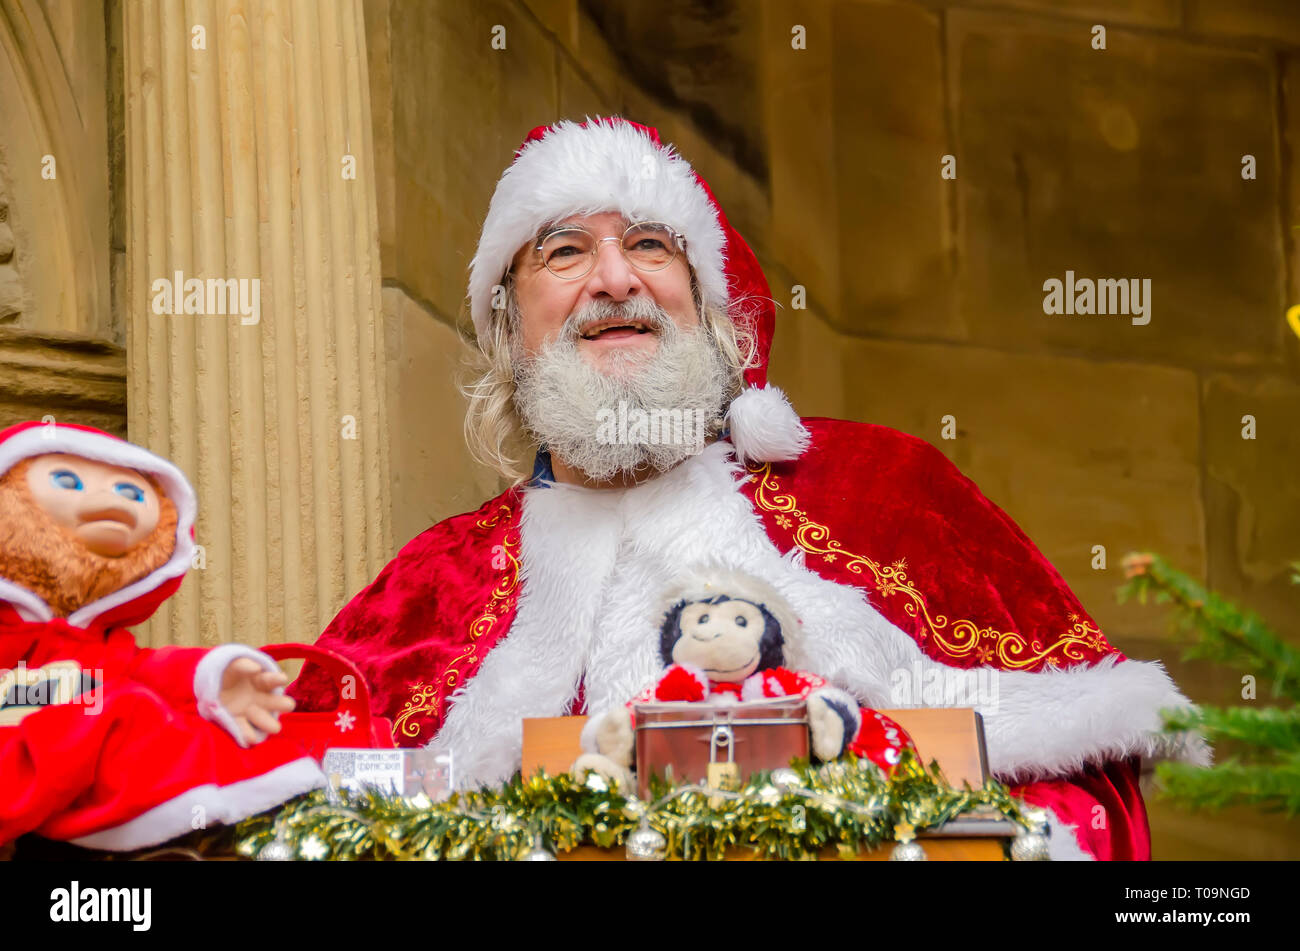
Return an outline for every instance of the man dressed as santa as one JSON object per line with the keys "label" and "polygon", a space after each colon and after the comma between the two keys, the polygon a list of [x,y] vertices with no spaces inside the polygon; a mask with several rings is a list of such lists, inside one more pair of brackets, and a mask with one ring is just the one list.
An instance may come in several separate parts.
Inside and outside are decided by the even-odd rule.
{"label": "man dressed as santa", "polygon": [[[749,574],[776,589],[802,621],[801,651],[788,665],[814,672],[869,707],[973,705],[983,714],[990,771],[1031,804],[1048,810],[1052,858],[1148,859],[1151,839],[1137,779],[1155,758],[1210,759],[1200,737],[1164,738],[1158,710],[1189,705],[1159,664],[1128,660],[1106,640],[1057,572],[1016,525],[931,444],[883,426],[799,416],[765,377],[776,314],[762,270],[701,177],[655,130],[623,119],[601,117],[534,129],[498,182],[471,267],[469,295],[483,373],[471,390],[465,431],[472,451],[516,483],[477,510],[445,520],[417,536],[335,619],[317,642],[356,661],[369,681],[375,714],[392,718],[397,743],[453,753],[457,785],[502,782],[521,767],[521,719],[600,711],[626,702],[663,673],[658,636],[664,591],[702,563]],[[290,691],[306,709],[327,707],[340,686],[310,665]],[[982,686],[975,697],[944,690],[964,670]]]}

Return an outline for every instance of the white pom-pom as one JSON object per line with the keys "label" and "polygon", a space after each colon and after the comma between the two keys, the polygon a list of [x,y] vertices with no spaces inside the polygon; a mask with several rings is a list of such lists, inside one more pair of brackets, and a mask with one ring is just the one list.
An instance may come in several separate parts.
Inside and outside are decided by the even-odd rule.
{"label": "white pom-pom", "polygon": [[763,388],[749,387],[733,400],[727,415],[731,442],[739,459],[748,462],[777,462],[797,459],[808,447],[811,437],[785,395],[777,386],[769,385]]}

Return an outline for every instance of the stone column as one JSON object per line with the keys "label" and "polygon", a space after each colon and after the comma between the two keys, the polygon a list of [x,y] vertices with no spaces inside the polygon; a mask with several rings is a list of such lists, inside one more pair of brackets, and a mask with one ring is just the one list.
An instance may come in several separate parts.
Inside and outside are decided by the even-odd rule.
{"label": "stone column", "polygon": [[281,640],[313,641],[345,601],[372,579],[391,555],[389,460],[377,218],[362,0],[135,0],[122,4],[126,117],[128,414],[130,438],[172,459],[190,476],[199,496],[197,536],[204,560],[139,638],[144,643],[209,644],[232,639],[256,645]]}

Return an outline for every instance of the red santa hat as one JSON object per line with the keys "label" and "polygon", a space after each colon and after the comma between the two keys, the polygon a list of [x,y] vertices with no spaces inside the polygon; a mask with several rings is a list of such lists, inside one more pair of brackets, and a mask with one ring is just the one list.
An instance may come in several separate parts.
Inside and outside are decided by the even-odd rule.
{"label": "red santa hat", "polygon": [[664,221],[685,237],[687,259],[694,273],[704,305],[729,312],[733,320],[744,324],[755,338],[757,363],[745,372],[746,389],[733,400],[727,414],[731,441],[741,459],[766,462],[796,459],[808,445],[809,435],[781,390],[767,384],[767,366],[775,325],[775,308],[767,282],[752,250],[730,224],[706,182],[672,146],[662,144],[657,130],[621,117],[598,117],[579,123],[567,119],[531,130],[497,184],[470,269],[469,294],[472,318],[477,334],[484,336],[492,312],[491,299],[520,247],[533,240],[544,227],[570,216],[616,211],[630,220]]}
{"label": "red santa hat", "polygon": [[[177,510],[176,545],[168,561],[148,575],[75,611],[67,620],[76,627],[90,627],[93,621],[102,627],[134,625],[148,618],[179,586],[194,555],[193,528],[197,511],[196,495],[183,473],[172,463],[139,446],[92,427],[61,423],[23,422],[0,432],[0,476],[24,459],[52,453],[72,454],[115,466],[133,469],[154,477]],[[0,577],[0,603],[7,602],[26,621],[47,621],[53,616],[50,607],[32,591]]]}

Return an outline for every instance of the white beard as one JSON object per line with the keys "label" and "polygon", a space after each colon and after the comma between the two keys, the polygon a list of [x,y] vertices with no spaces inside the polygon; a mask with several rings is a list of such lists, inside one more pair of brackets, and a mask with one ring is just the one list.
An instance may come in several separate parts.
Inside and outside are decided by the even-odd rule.
{"label": "white beard", "polygon": [[[721,416],[728,388],[728,368],[716,344],[704,331],[682,331],[659,306],[647,298],[634,296],[621,304],[598,300],[570,317],[556,341],[535,357],[515,351],[515,404],[521,420],[536,440],[570,466],[597,482],[643,470],[667,471],[702,449],[702,439],[676,438],[629,440],[602,438],[602,427],[608,427],[611,414],[655,416],[714,421]],[[577,327],[589,320],[615,316],[647,321],[658,326],[659,344],[652,354],[613,352],[605,355],[603,368],[597,369],[579,352]]]}

